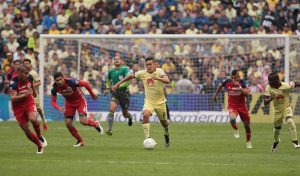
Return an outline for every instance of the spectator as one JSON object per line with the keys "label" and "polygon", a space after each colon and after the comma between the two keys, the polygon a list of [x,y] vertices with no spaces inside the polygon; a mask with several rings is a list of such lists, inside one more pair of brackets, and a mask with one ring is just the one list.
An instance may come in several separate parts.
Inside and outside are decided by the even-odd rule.
{"label": "spectator", "polygon": [[175,87],[175,92],[178,93],[193,93],[195,89],[195,87],[191,80],[188,79],[188,75],[187,71],[185,71],[182,76],[182,78],[177,81],[179,82],[176,82]]}
{"label": "spectator", "polygon": [[50,11],[50,14],[45,16],[43,20],[42,25],[44,30],[49,30],[53,24],[56,25],[57,25],[57,16],[55,16],[54,11]]}
{"label": "spectator", "polygon": [[72,12],[74,13],[70,16],[69,16],[68,20],[68,24],[69,24],[71,28],[76,29],[77,25],[77,23],[81,23],[82,22],[82,18],[78,13],[76,8],[73,8]]}

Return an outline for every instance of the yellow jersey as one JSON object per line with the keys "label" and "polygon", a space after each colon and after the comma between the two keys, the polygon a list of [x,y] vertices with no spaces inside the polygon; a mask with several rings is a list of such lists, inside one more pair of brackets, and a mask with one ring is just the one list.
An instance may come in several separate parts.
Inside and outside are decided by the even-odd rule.
{"label": "yellow jersey", "polygon": [[289,96],[289,92],[295,87],[295,83],[292,81],[289,83],[281,82],[281,86],[278,89],[274,88],[273,88],[268,84],[265,91],[264,95],[269,96],[274,96],[273,101],[274,108],[274,112],[280,112],[284,110],[288,107],[290,106]]}
{"label": "yellow jersey", "polygon": [[152,73],[148,73],[147,70],[141,70],[135,73],[135,77],[138,79],[142,80],[144,86],[145,94],[145,101],[154,104],[158,104],[165,103],[166,101],[166,99],[164,91],[164,83],[158,80],[154,80],[153,77],[161,77],[165,75],[166,75],[162,68],[158,68]]}

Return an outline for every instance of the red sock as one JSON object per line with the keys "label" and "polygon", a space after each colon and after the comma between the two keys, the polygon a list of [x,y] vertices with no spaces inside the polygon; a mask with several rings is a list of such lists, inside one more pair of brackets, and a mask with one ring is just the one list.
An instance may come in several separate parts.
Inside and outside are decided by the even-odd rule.
{"label": "red sock", "polygon": [[89,126],[97,127],[99,123],[91,119],[88,119],[87,124]]}
{"label": "red sock", "polygon": [[251,136],[251,132],[246,132],[246,140],[247,142],[250,141]]}
{"label": "red sock", "polygon": [[233,128],[233,129],[237,130],[238,128],[237,124],[235,123],[230,123]]}
{"label": "red sock", "polygon": [[27,138],[34,143],[39,147],[43,146],[41,144],[41,143],[36,135],[30,131],[31,132],[26,133]]}
{"label": "red sock", "polygon": [[79,134],[77,130],[74,126],[69,126],[71,127],[67,127],[73,137],[77,139],[77,141],[81,141],[79,142],[83,141]]}
{"label": "red sock", "polygon": [[35,131],[37,136],[40,137],[41,135],[40,127],[40,123],[37,119],[36,122],[31,123],[33,124],[33,127]]}

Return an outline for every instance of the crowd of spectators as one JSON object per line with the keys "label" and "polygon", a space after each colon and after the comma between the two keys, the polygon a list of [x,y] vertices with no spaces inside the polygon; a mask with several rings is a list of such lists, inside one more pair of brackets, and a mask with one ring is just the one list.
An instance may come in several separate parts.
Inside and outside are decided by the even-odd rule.
{"label": "crowd of spectators", "polygon": [[[12,61],[17,60],[30,59],[35,69],[38,69],[40,48],[39,34],[46,34],[194,34],[277,34],[300,35],[300,6],[298,0],[157,0],[18,0],[0,0],[0,89],[2,89],[6,74],[11,71]],[[167,88],[168,93],[209,93],[215,90],[216,86],[229,74],[232,69],[240,69],[242,77],[246,79],[252,92],[262,92],[265,86],[268,73],[272,71],[278,71],[282,80],[284,73],[284,50],[282,41],[275,39],[269,40],[258,39],[254,40],[229,41],[221,40],[190,42],[185,41],[172,43],[133,41],[129,44],[124,42],[89,44],[83,42],[80,54],[77,41],[48,40],[43,43],[45,47],[45,89],[49,94],[49,86],[52,82],[51,75],[56,69],[70,76],[77,77],[90,81],[96,91],[103,92],[106,71],[112,67],[112,56],[119,53],[133,72],[144,67],[144,63],[141,58],[152,55],[161,63],[162,67],[168,74],[172,82]],[[138,93],[143,91],[139,82],[133,81],[130,87],[131,93]],[[81,60],[78,68],[78,54]],[[80,75],[77,74],[80,67]]]}

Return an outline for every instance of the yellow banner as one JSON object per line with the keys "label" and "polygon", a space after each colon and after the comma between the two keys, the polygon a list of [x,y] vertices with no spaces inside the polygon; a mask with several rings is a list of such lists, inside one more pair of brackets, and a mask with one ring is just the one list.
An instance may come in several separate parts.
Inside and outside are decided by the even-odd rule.
{"label": "yellow banner", "polygon": [[[273,117],[273,104],[271,101],[270,105],[265,106],[263,100],[263,94],[257,93],[253,93],[247,97],[247,105],[251,119],[251,122],[256,123],[272,123]],[[300,123],[300,94],[290,94],[290,102],[294,110],[294,119],[295,123]],[[224,103],[225,107],[225,111],[228,111],[227,106],[228,108],[228,98],[227,94],[225,94]]]}

